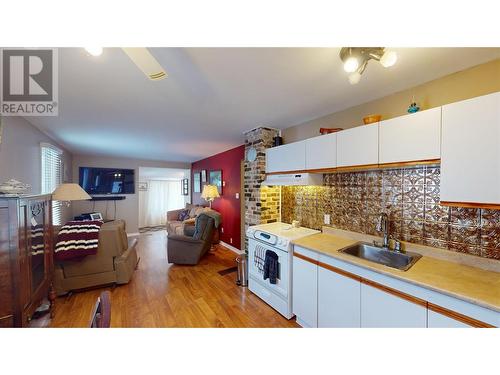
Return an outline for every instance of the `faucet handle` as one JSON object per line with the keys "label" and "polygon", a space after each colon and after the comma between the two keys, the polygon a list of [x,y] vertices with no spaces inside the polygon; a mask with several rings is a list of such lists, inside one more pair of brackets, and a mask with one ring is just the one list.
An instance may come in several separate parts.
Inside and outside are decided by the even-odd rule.
{"label": "faucet handle", "polygon": [[401,247],[402,245],[400,241],[399,240],[395,240],[394,247],[394,251],[398,252],[402,252],[402,248]]}
{"label": "faucet handle", "polygon": [[403,252],[402,249],[402,245],[401,241],[392,236],[390,238],[390,242],[392,242],[393,243],[392,250],[398,252]]}

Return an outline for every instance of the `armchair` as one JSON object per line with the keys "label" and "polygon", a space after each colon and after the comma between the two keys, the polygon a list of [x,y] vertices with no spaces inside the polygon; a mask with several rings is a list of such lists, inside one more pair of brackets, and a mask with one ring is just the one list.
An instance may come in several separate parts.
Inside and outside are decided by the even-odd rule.
{"label": "armchair", "polygon": [[138,263],[137,250],[136,252],[137,239],[128,239],[126,234],[124,221],[119,220],[103,224],[99,233],[99,245],[97,254],[93,255],[89,255],[80,261],[60,261],[56,262],[54,272],[54,285],[57,295],[63,295],[71,291],[80,289],[109,284],[125,284],[129,282]]}
{"label": "armchair", "polygon": [[196,219],[195,226],[185,226],[184,235],[172,234],[168,235],[167,245],[168,261],[169,263],[193,265],[197,264],[201,258],[211,247],[215,221],[212,217],[202,213]]}
{"label": "armchair", "polygon": [[[188,227],[194,227],[196,218],[197,217],[204,212],[212,211],[213,212],[217,212],[210,208],[197,205],[190,204],[186,204],[185,209],[189,211],[189,217],[181,222],[179,219],[179,215],[183,209],[173,210],[167,212],[167,218],[166,227],[168,235],[183,235]],[[218,244],[220,240],[219,226],[216,226],[213,232],[212,243],[214,244]]]}

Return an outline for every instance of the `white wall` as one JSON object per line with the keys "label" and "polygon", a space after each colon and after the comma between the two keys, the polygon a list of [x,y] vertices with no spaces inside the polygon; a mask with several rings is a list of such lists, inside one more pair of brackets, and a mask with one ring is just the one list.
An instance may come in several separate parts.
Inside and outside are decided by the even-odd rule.
{"label": "white wall", "polygon": [[[2,117],[3,131],[0,146],[0,183],[12,178],[31,185],[32,189],[31,192],[37,194],[41,192],[41,158],[40,143],[44,142],[53,144],[63,150],[63,157],[64,167],[67,173],[64,177],[67,183],[72,177],[71,171],[72,161],[72,155],[51,138],[33,126],[25,119],[21,117]],[[63,209],[63,221],[68,221],[71,217],[71,210],[64,208]]]}
{"label": "white wall", "polygon": [[[139,170],[139,177],[138,182],[148,182],[152,180],[173,180],[190,179],[191,171],[190,169],[157,168],[156,168],[142,167]],[[139,228],[146,226],[144,219],[144,214],[146,198],[148,191],[137,191],[139,208]],[[188,196],[183,196],[184,200],[184,205],[191,202],[191,196],[190,181],[188,181]]]}
{"label": "white wall", "polygon": [[[179,168],[190,169],[190,163],[151,161],[134,159],[81,155],[73,155],[73,181],[78,183],[79,173],[79,167],[91,167],[114,168],[135,169],[135,194],[124,194],[126,200],[116,201],[117,212],[115,217],[126,221],[127,233],[138,233],[139,205],[137,182],[139,182],[139,167],[170,168]],[[72,202],[73,212],[74,216],[87,212],[92,212],[93,208],[93,202],[87,201]],[[107,204],[109,218],[113,218],[114,210],[114,203],[111,201],[104,201],[100,202],[95,202],[95,211],[105,213]]]}

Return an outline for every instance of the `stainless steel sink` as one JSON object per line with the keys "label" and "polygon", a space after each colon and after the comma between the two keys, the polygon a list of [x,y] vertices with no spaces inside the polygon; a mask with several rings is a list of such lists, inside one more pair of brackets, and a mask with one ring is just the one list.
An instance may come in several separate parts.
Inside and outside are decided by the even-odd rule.
{"label": "stainless steel sink", "polygon": [[384,248],[380,248],[367,243],[363,243],[361,242],[340,250],[339,251],[343,253],[373,262],[404,271],[406,271],[416,263],[423,255],[408,252],[400,253]]}

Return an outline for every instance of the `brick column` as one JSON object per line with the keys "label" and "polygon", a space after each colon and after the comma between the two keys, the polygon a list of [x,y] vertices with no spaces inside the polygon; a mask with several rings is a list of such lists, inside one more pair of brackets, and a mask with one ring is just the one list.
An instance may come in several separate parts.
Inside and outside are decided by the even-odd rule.
{"label": "brick column", "polygon": [[[255,161],[250,162],[245,159],[244,172],[245,226],[245,231],[249,226],[279,221],[280,212],[280,187],[275,187],[261,186],[262,181],[265,179],[265,168],[266,164],[265,155],[265,149],[272,147],[274,137],[278,135],[278,131],[270,128],[260,127],[245,133],[245,157],[249,148],[254,147],[258,153]],[[245,242],[245,250],[247,247]]]}

